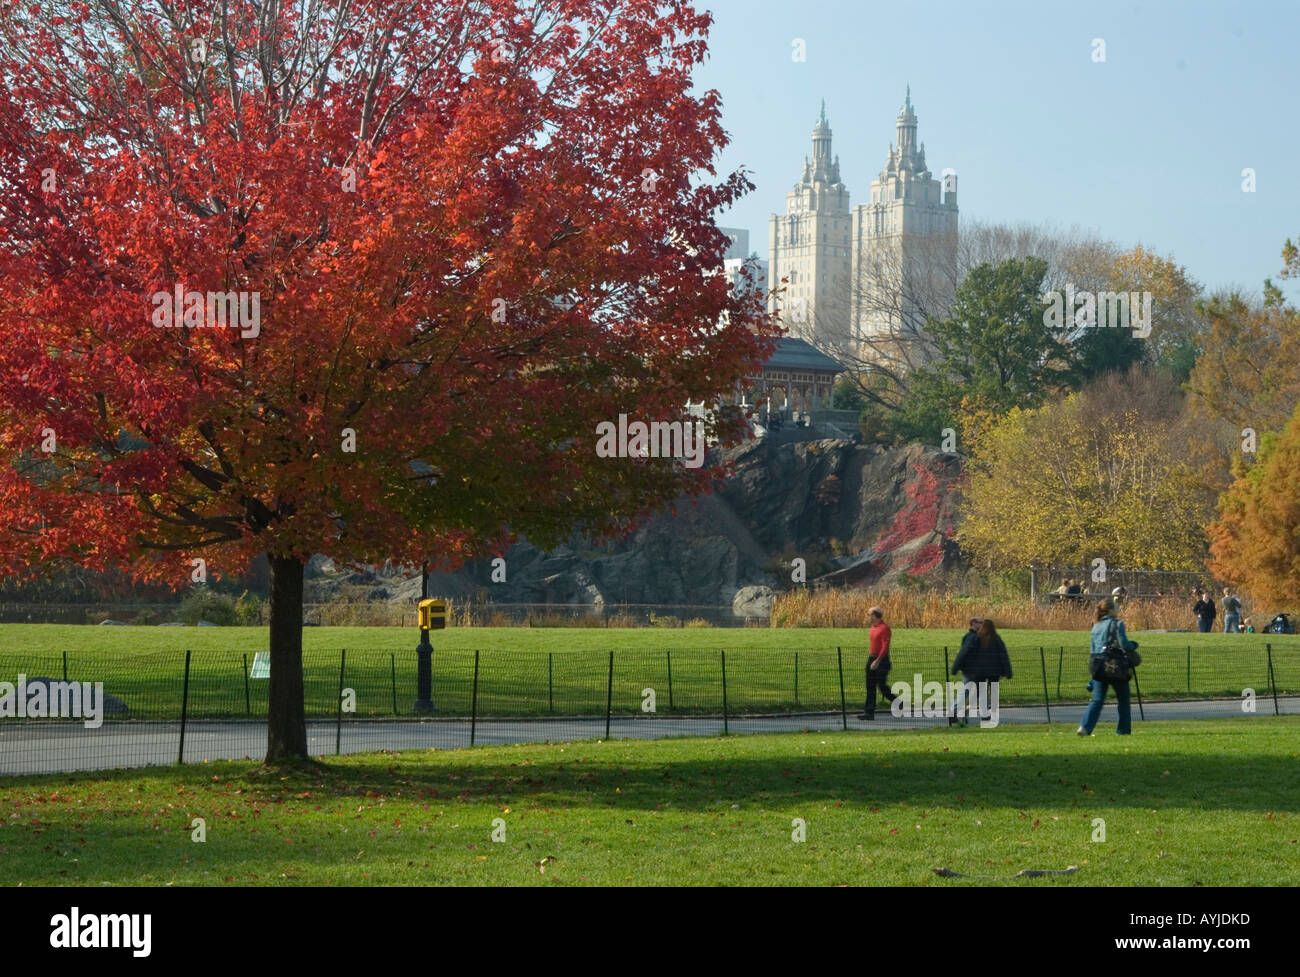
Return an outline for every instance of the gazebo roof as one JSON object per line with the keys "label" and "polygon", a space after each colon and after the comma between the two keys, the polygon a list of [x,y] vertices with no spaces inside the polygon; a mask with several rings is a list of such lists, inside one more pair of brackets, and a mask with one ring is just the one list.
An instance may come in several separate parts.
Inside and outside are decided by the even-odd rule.
{"label": "gazebo roof", "polygon": [[833,373],[844,373],[846,368],[834,359],[822,353],[806,341],[792,337],[784,337],[778,340],[775,350],[764,364],[764,369],[793,369]]}

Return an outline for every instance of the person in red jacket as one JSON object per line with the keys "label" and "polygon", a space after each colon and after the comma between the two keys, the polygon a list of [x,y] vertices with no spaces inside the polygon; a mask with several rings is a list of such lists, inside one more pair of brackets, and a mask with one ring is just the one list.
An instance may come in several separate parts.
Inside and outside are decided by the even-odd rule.
{"label": "person in red jacket", "polygon": [[870,633],[870,646],[868,662],[866,669],[866,699],[864,711],[858,718],[862,720],[874,720],[877,688],[885,700],[891,704],[896,697],[889,691],[888,673],[891,666],[889,656],[891,637],[891,630],[883,618],[883,611],[878,607],[872,607],[869,612],[872,622]]}

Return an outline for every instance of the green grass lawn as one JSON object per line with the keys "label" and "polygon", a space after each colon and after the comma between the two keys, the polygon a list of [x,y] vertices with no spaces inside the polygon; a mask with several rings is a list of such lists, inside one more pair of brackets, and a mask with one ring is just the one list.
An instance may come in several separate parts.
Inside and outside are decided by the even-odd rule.
{"label": "green grass lawn", "polygon": [[[1017,727],[768,735],[682,740],[592,742],[341,757],[311,772],[272,773],[247,762],[0,780],[0,884],[312,884],[813,884],[986,885],[934,876],[937,866],[969,875],[1010,876],[1022,869],[1080,868],[1074,875],[1016,880],[1015,885],[1300,885],[1300,719],[1260,717],[1143,724],[1132,737],[1077,738],[1069,728]],[[206,818],[207,841],[191,840],[192,818]],[[792,841],[794,819],[806,824],[806,842]],[[1097,817],[1105,820],[1105,842],[1092,842]],[[490,840],[497,818],[505,823],[505,841]]]}
{"label": "green grass lawn", "polygon": [[[543,651],[587,651],[714,648],[739,649],[785,649],[866,646],[869,632],[854,628],[646,628],[452,628],[431,634],[435,648],[453,650],[492,648]],[[130,627],[107,627],[78,625],[0,624],[0,653],[21,651],[53,656],[63,652],[96,652],[106,646],[133,654],[185,650],[254,652],[267,649],[267,628]],[[336,651],[340,648],[410,652],[420,638],[415,628],[309,627],[304,629],[304,648]],[[1144,650],[1212,649],[1225,651],[1262,650],[1267,642],[1275,648],[1300,648],[1300,635],[1240,635],[1134,632]],[[1011,651],[1061,647],[1086,648],[1088,631],[1008,630],[1001,632]],[[964,632],[958,630],[897,628],[893,634],[895,652],[928,651],[948,645],[954,655]]]}
{"label": "green grass lawn", "polygon": [[[615,652],[613,710],[624,714],[639,711],[644,688],[654,688],[659,713],[722,712],[721,650],[727,650],[727,705],[734,712],[780,712],[839,709],[841,647],[846,701],[853,705],[861,695],[868,633],[858,629],[728,629],[456,628],[434,633],[434,698],[444,715],[469,715],[474,685],[474,651],[480,649],[478,708],[481,715],[596,715],[605,713],[610,650]],[[194,716],[265,715],[266,681],[244,678],[256,652],[268,647],[265,628],[178,628],[0,624],[0,681],[13,681],[19,672],[63,678],[66,654],[68,679],[105,682],[105,691],[127,701],[133,718],[179,717],[185,648],[193,650],[188,711]],[[1300,690],[1300,636],[1135,633],[1145,657],[1139,679],[1145,698],[1236,696],[1247,686],[1265,696],[1270,688],[1266,646],[1272,644],[1275,683],[1280,694]],[[365,628],[307,628],[304,632],[304,674],[309,715],[332,715],[336,708],[341,649],[348,649],[343,685],[356,691],[358,715],[378,717],[404,713],[414,698],[415,629]],[[1086,699],[1087,632],[1006,631],[1015,677],[1000,688],[1003,704],[1043,702],[1044,692],[1055,703]],[[962,631],[899,629],[894,634],[893,680],[941,680],[960,643]]]}

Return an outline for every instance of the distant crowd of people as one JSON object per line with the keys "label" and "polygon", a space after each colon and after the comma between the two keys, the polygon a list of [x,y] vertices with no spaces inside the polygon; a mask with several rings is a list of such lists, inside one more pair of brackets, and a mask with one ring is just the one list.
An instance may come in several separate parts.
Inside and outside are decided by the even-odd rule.
{"label": "distant crowd of people", "polygon": [[[1231,587],[1224,587],[1222,600],[1224,613],[1223,630],[1224,634],[1255,633],[1256,629],[1250,617],[1243,617],[1243,603],[1240,597],[1232,593]],[[1192,591],[1191,595],[1195,600],[1191,610],[1199,632],[1208,633],[1213,630],[1217,612],[1214,598],[1207,590],[1198,588]],[[1082,580],[1064,579],[1054,594],[1059,598],[1083,601],[1105,595],[1091,594],[1086,590]],[[1117,607],[1128,598],[1126,587],[1118,586],[1111,590],[1110,598]],[[1157,590],[1151,595],[1157,599],[1168,596]]]}
{"label": "distant crowd of people", "polygon": [[[1094,593],[1087,589],[1083,580],[1064,579],[1054,595],[1059,598],[1075,600],[1082,602],[1106,596],[1105,591]],[[1122,586],[1117,586],[1110,591],[1110,597],[1118,603],[1128,597],[1128,590]],[[1154,596],[1164,596],[1157,591]]]}

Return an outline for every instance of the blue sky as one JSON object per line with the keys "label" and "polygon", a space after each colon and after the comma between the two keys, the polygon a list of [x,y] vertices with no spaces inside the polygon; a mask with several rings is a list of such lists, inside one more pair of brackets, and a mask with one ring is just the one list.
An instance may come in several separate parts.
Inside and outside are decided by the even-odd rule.
{"label": "blue sky", "polygon": [[[849,0],[698,0],[714,14],[709,61],[696,72],[699,89],[716,88],[723,95],[723,122],[733,142],[721,154],[722,172],[745,166],[757,188],[719,222],[751,230],[751,249],[767,258],[767,215],[784,209],[784,194],[798,178],[822,96],[853,206],[868,198],[870,180],[882,169],[908,82],[931,172],[956,169],[962,219],[1041,223],[1096,232],[1127,247],[1140,243],[1178,261],[1208,289],[1235,286],[1258,292],[1264,277],[1277,279],[1283,242],[1300,234],[1300,0],[1120,2],[1101,0],[1064,4],[1048,0],[943,0],[922,5]],[[1242,169],[1255,169],[1257,192],[1242,192]],[[1105,39],[1105,63],[1093,62],[1093,38]],[[795,38],[806,41],[806,62],[792,60]],[[1284,291],[1300,302],[1300,283],[1291,281]]]}

